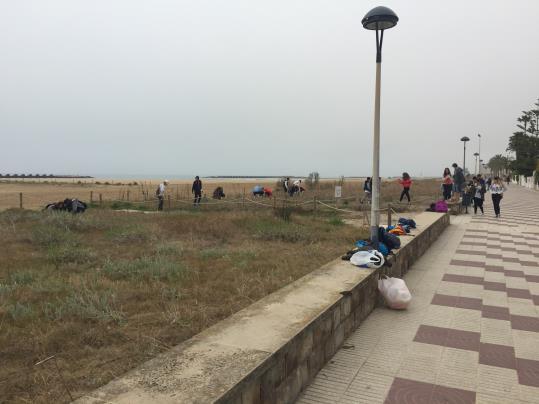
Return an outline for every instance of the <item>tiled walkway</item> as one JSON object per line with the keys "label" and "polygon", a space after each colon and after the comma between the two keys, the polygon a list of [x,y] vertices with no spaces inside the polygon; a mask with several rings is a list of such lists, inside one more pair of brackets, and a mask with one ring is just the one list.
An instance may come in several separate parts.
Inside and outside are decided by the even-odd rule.
{"label": "tiled walkway", "polygon": [[539,403],[539,193],[512,185],[503,200],[500,220],[494,217],[489,193],[487,197],[485,216],[464,215],[452,218],[452,224],[406,275],[405,280],[413,295],[412,305],[405,311],[394,311],[384,308],[377,308],[346,342],[333,358],[320,372],[297,402],[303,404],[346,403],[426,404],[433,403]]}

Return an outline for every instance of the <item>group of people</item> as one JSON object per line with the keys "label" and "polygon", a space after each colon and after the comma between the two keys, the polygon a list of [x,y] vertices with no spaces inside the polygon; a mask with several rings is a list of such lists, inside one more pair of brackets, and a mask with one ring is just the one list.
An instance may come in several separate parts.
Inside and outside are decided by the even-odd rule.
{"label": "group of people", "polygon": [[[298,179],[291,183],[289,176],[283,182],[283,188],[284,192],[291,196],[298,195],[305,191],[301,179]],[[192,185],[191,191],[194,196],[193,205],[196,207],[200,205],[202,197],[202,182],[197,175]],[[159,184],[156,190],[156,196],[158,200],[158,209],[159,211],[163,210],[166,190],[169,183],[169,180],[165,180]],[[272,189],[258,185],[254,187],[252,192],[254,196],[260,196],[271,197],[272,195]],[[219,200],[225,197],[223,187],[219,186],[213,191],[213,198]]]}
{"label": "group of people", "polygon": [[442,187],[444,200],[452,200],[459,201],[462,195],[462,203],[466,208],[466,213],[469,205],[473,203],[474,214],[477,214],[478,208],[484,215],[484,210],[483,203],[485,199],[485,194],[490,191],[496,217],[500,218],[500,203],[503,197],[503,194],[506,189],[502,179],[497,176],[485,180],[481,174],[474,176],[471,180],[467,180],[463,170],[457,163],[453,163],[452,166],[454,170],[453,175],[448,167],[444,169],[442,181]]}
{"label": "group of people", "polygon": [[[191,191],[194,195],[194,199],[193,204],[195,207],[199,206],[202,198],[202,182],[198,175],[193,182]],[[161,183],[159,184],[156,190],[156,196],[158,199],[158,210],[161,211],[163,210],[164,201],[165,197],[166,189],[169,183],[170,182],[166,179]],[[214,198],[216,194],[219,200],[220,199],[225,196],[222,187],[217,187],[221,189],[217,189],[214,193]]]}
{"label": "group of people", "polygon": [[283,191],[289,195],[290,196],[299,195],[303,192],[305,191],[301,179],[294,180],[293,184],[288,176],[283,182]]}

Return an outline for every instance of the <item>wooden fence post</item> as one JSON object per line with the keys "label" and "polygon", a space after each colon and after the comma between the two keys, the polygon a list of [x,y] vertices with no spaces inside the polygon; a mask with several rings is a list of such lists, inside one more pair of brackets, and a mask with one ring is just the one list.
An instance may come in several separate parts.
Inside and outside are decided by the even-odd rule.
{"label": "wooden fence post", "polygon": [[90,203],[93,203],[93,191],[90,191]]}
{"label": "wooden fence post", "polygon": [[243,188],[242,203],[242,207],[245,208],[245,197],[246,199],[245,191],[245,187]]}
{"label": "wooden fence post", "polygon": [[20,209],[23,209],[23,194],[21,191],[19,194],[19,201]]}
{"label": "wooden fence post", "polygon": [[273,196],[273,209],[275,212],[276,208],[276,198],[277,197]]}
{"label": "wooden fence post", "polygon": [[99,203],[101,207],[103,204],[102,195],[100,192],[99,197]]}
{"label": "wooden fence post", "polygon": [[179,197],[179,184],[177,184],[176,187],[176,198],[178,201]]}
{"label": "wooden fence post", "polygon": [[317,198],[316,194],[313,198],[313,214],[316,215],[317,207]]}
{"label": "wooden fence post", "polygon": [[171,197],[169,193],[168,198],[168,209],[172,208],[171,207]]}
{"label": "wooden fence post", "polygon": [[127,190],[127,201],[131,200],[130,199],[130,190]]}

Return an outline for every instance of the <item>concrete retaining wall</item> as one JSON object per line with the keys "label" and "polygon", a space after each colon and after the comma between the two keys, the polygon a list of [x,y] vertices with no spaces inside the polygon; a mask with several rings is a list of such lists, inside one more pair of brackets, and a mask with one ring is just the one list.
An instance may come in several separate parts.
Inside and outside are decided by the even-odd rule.
{"label": "concrete retaining wall", "polygon": [[[347,262],[338,259],[311,273],[219,323],[168,352],[150,361],[80,400],[84,403],[145,403],[149,402],[176,403],[292,403],[346,339],[381,301],[377,288],[380,270],[358,269]],[[393,266],[382,268],[389,276],[403,276],[409,268],[437,238],[449,224],[449,215],[426,212],[416,216],[418,228],[413,237],[402,237],[402,247],[390,261]]]}

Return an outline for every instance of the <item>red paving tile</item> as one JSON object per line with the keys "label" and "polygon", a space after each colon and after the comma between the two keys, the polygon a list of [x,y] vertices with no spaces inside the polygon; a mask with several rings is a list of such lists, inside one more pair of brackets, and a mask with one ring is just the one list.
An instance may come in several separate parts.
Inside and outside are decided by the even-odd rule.
{"label": "red paving tile", "polygon": [[503,271],[505,276],[514,277],[525,277],[525,273],[523,271],[519,270],[505,270]]}
{"label": "red paving tile", "polygon": [[440,345],[444,346],[446,339],[448,335],[448,329],[446,328],[432,326],[426,325],[420,325],[416,334],[413,341],[419,342],[436,345]]}
{"label": "red paving tile", "polygon": [[445,274],[442,279],[444,281],[454,282],[461,283],[476,284],[481,285],[484,283],[484,279],[481,277],[463,275],[451,274]]}
{"label": "red paving tile", "polygon": [[525,275],[524,278],[525,278],[527,282],[539,283],[539,275]]}
{"label": "red paving tile", "polygon": [[465,331],[452,329],[448,329],[446,343],[445,341],[445,346],[455,348],[473,351],[478,351],[480,342],[480,333],[476,332]]}
{"label": "red paving tile", "polygon": [[539,361],[532,360],[520,358],[516,358],[516,367],[519,383],[528,386],[539,387]]}
{"label": "red paving tile", "polygon": [[396,377],[393,382],[384,404],[430,404],[435,385]]}
{"label": "red paving tile", "polygon": [[529,291],[529,290],[524,289],[508,288],[506,289],[507,295],[508,297],[517,298],[527,299],[531,299],[531,295]]}
{"label": "red paving tile", "polygon": [[504,268],[503,266],[495,265],[487,265],[489,264],[485,265],[485,271],[494,272],[504,272]]}
{"label": "red paving tile", "polygon": [[495,344],[485,343],[480,343],[479,354],[479,363],[485,365],[501,367],[511,369],[516,369],[515,352],[513,347]]}
{"label": "red paving tile", "polygon": [[456,307],[457,302],[460,298],[457,296],[452,296],[440,294],[435,294],[432,299],[431,304],[439,305],[443,306]]}
{"label": "red paving tile", "polygon": [[459,297],[459,298],[456,304],[456,307],[460,308],[477,310],[481,310],[482,306],[482,299],[465,297]]}
{"label": "red paving tile", "polygon": [[515,315],[511,315],[510,320],[512,329],[522,330],[526,331],[539,332],[539,318],[535,317]]}
{"label": "red paving tile", "polygon": [[471,267],[479,267],[483,268],[485,266],[485,262],[474,261],[462,260],[451,260],[450,265],[460,266]]}
{"label": "red paving tile", "polygon": [[482,317],[487,318],[510,321],[510,313],[508,308],[506,307],[491,306],[487,305],[483,305],[482,308]]}
{"label": "red paving tile", "polygon": [[465,390],[436,385],[434,389],[432,394],[430,403],[435,404],[474,404],[476,401],[476,393],[472,391]]}
{"label": "red paving tile", "polygon": [[506,290],[506,286],[504,283],[494,282],[488,282],[486,281],[482,283],[485,290],[498,291],[504,291]]}

